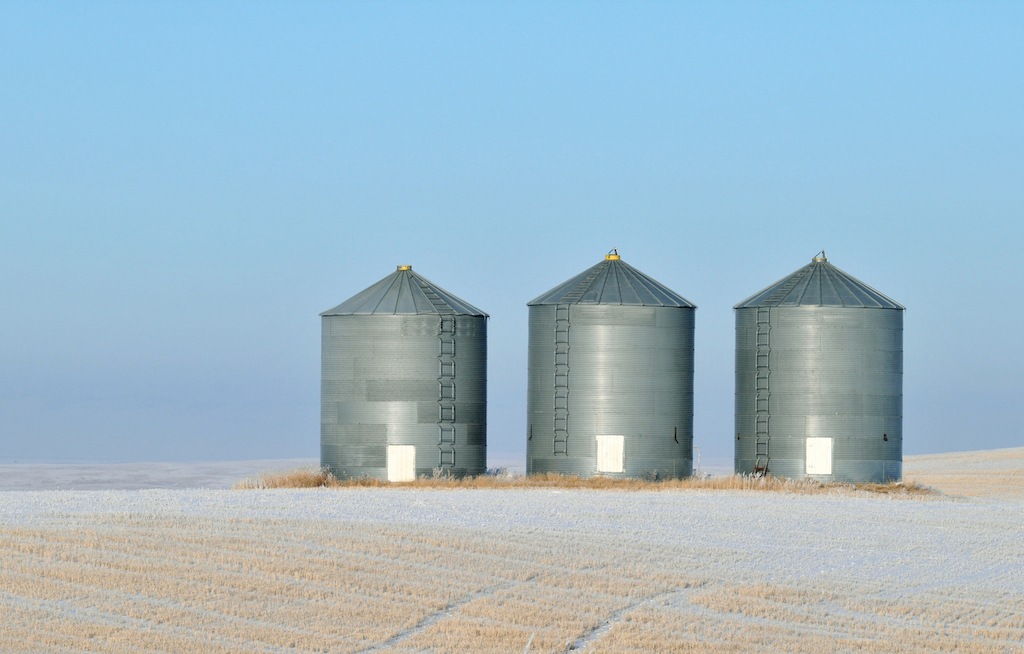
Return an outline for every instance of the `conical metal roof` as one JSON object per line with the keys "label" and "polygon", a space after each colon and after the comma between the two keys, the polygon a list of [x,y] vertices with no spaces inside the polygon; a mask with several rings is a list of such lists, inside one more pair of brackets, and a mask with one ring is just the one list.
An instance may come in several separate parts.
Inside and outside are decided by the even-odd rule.
{"label": "conical metal roof", "polygon": [[823,251],[807,265],[736,305],[735,309],[754,307],[807,306],[864,308],[878,308],[904,310],[905,307],[829,263]]}
{"label": "conical metal roof", "polygon": [[563,304],[593,304],[650,306],[696,308],[693,303],[621,260],[615,250],[603,261],[530,301],[527,306]]}
{"label": "conical metal roof", "polygon": [[411,266],[402,265],[393,273],[337,306],[320,314],[321,316],[350,315],[436,314],[486,316],[484,312],[436,285],[413,271]]}

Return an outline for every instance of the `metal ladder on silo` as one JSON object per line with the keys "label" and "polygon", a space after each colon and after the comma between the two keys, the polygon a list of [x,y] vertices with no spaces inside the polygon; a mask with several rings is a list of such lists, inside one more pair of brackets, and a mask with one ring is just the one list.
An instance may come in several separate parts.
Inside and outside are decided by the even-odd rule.
{"label": "metal ladder on silo", "polygon": [[440,314],[452,314],[453,310],[448,303],[433,290],[430,285],[421,279],[417,280],[420,287],[426,297]]}
{"label": "metal ladder on silo", "polygon": [[439,467],[455,466],[456,429],[455,424],[456,416],[455,393],[456,315],[441,315],[439,329],[439,403]]}
{"label": "metal ladder on silo", "polygon": [[569,355],[570,305],[579,301],[590,285],[603,270],[603,266],[595,266],[593,270],[575,286],[571,292],[560,298],[560,303],[555,306],[554,391],[554,430],[553,455],[568,455],[568,428],[569,410],[568,406],[569,388]]}
{"label": "metal ladder on silo", "polygon": [[456,317],[449,303],[439,296],[428,283],[421,279],[417,281],[420,288],[435,309],[441,314],[438,334],[439,340],[439,393],[438,397],[439,411],[439,467],[455,466],[456,439],[455,370]]}
{"label": "metal ladder on silo", "polygon": [[763,300],[756,310],[755,412],[755,462],[753,472],[753,476],[764,476],[769,473],[770,450],[770,357],[771,346],[770,331],[771,306],[780,302],[799,285],[807,274],[794,275],[768,297]]}
{"label": "metal ladder on silo", "polygon": [[753,472],[754,477],[763,477],[768,473],[770,454],[770,365],[770,307],[759,306],[756,310],[756,330],[755,341],[756,345],[755,364],[755,460]]}
{"label": "metal ladder on silo", "polygon": [[553,455],[568,455],[567,445],[569,412],[568,407],[569,385],[569,304],[558,304],[555,308],[554,387],[554,415],[553,424],[554,432]]}

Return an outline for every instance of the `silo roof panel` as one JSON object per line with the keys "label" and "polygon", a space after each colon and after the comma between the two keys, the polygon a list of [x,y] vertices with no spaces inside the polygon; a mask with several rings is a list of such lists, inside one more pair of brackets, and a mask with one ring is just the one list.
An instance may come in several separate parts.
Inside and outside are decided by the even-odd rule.
{"label": "silo roof panel", "polygon": [[818,256],[810,263],[784,278],[735,305],[735,309],[763,306],[769,307],[814,306],[864,308],[879,308],[903,310],[904,306],[829,263],[824,256]]}
{"label": "silo roof panel", "polygon": [[398,270],[335,307],[320,314],[321,316],[340,315],[383,315],[436,314],[488,316],[484,312],[431,282],[412,270],[410,266],[400,266]]}
{"label": "silo roof panel", "polygon": [[527,306],[562,304],[588,304],[695,308],[694,304],[657,281],[629,265],[614,255],[595,265],[529,302]]}

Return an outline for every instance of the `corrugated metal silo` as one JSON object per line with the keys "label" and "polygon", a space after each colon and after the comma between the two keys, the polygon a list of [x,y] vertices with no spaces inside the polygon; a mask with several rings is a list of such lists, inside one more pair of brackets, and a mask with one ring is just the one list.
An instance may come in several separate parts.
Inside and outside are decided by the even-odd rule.
{"label": "corrugated metal silo", "polygon": [[810,477],[824,481],[862,482],[899,480],[902,476],[902,357],[903,306],[830,264],[822,251],[811,263],[736,305],[735,472],[742,474],[766,474],[794,478]]}
{"label": "corrugated metal silo", "polygon": [[596,265],[529,302],[529,340],[527,473],[555,472],[585,476],[604,475],[615,477],[684,477],[692,474],[694,304],[621,260],[615,252]]}
{"label": "corrugated metal silo", "polygon": [[402,265],[397,271],[334,308],[322,313],[321,464],[340,478],[365,477],[404,481],[441,470],[456,476],[480,474],[486,470],[486,314]]}

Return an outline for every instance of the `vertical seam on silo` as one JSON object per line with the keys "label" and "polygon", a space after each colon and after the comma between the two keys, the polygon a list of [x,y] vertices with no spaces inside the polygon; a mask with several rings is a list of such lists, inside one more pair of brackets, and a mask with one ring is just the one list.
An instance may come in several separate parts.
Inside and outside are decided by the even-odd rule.
{"label": "vertical seam on silo", "polygon": [[[624,273],[622,276],[626,283],[632,291],[636,296],[638,300],[639,304],[644,305],[645,301],[641,294],[637,289],[637,285],[633,284],[633,283],[629,276]],[[620,283],[620,303],[622,303],[621,285]]]}
{"label": "vertical seam on silo", "polygon": [[622,264],[629,270],[639,279],[646,283],[645,289],[659,300],[665,306],[678,306],[682,307],[690,304],[687,300],[648,275],[626,264]]}
{"label": "vertical seam on silo", "polygon": [[[832,287],[841,306],[845,307],[848,306],[846,301],[844,298],[836,281],[836,276],[829,270],[828,282]],[[855,298],[857,294],[853,294]]]}
{"label": "vertical seam on silo", "polygon": [[613,287],[612,291],[620,304],[623,304],[623,286],[618,279],[618,271],[612,267],[610,261],[604,266],[604,278],[601,287],[601,293],[597,301],[602,304],[606,304],[604,297],[604,290],[608,288],[608,281],[610,280]]}
{"label": "vertical seam on silo", "polygon": [[[374,305],[372,310],[368,313],[375,313],[380,306],[388,295],[392,288],[394,288],[395,284],[400,284],[401,280],[401,274],[399,277],[393,281],[391,285],[383,292],[378,300]],[[396,299],[396,308],[397,306],[397,297]]]}

